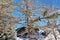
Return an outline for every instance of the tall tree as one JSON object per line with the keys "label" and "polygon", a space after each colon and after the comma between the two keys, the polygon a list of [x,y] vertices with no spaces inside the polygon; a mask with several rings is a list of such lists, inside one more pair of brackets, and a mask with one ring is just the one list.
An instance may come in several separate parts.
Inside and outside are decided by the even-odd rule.
{"label": "tall tree", "polygon": [[[54,18],[54,21],[56,17],[57,18],[59,14],[59,13],[52,11],[54,12],[48,11],[51,9],[48,7],[44,7],[46,6],[40,7],[35,7],[33,1],[34,0],[22,0],[22,2],[17,4],[18,7],[19,5],[20,9],[19,11],[23,14],[25,15],[26,19],[25,18],[26,22],[25,22],[28,28],[27,27],[28,31],[27,29],[28,33],[28,36],[29,40],[30,40],[30,31],[31,27],[35,27],[33,26],[31,26],[35,24],[33,23],[36,22],[41,21],[41,19],[45,19],[49,20]],[[41,18],[40,16],[36,16],[35,14],[39,15],[40,14],[42,14],[43,17]],[[37,12],[36,11],[37,9]],[[20,17],[21,17],[21,16],[20,15]],[[35,13],[35,12],[36,12],[36,13]]]}
{"label": "tall tree", "polygon": [[13,19],[15,19],[12,14],[13,9],[14,11],[15,6],[13,5],[13,1],[11,0],[0,0],[0,40],[16,40],[15,37],[16,37],[14,24],[16,21]]}

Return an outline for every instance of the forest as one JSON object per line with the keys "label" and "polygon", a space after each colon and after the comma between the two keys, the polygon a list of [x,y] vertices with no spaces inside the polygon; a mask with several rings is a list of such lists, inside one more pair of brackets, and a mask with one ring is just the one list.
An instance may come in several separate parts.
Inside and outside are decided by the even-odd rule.
{"label": "forest", "polygon": [[60,40],[60,4],[59,6],[60,2],[59,0],[0,0],[0,40]]}

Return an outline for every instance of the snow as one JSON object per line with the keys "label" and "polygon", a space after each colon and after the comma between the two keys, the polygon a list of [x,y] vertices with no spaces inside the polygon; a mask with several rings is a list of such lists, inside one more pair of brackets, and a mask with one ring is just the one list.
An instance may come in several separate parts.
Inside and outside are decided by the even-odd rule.
{"label": "snow", "polygon": [[16,40],[29,40],[27,38],[23,39],[25,38],[22,38],[16,37]]}
{"label": "snow", "polygon": [[[53,28],[55,29],[51,32],[49,34],[45,39],[46,40],[56,40],[55,38],[56,35],[57,40],[60,40],[60,34],[58,30],[56,29],[58,28]],[[53,32],[54,30],[54,34]],[[54,35],[55,33],[55,36]]]}
{"label": "snow", "polygon": [[[60,34],[57,28],[54,28],[53,31],[50,32],[50,33],[47,35],[47,37],[42,40],[56,40],[55,37],[56,36],[57,40],[60,40]],[[29,40],[27,38],[19,38],[19,37],[16,37],[16,40]],[[41,31],[39,31],[39,33],[42,31],[43,32],[42,30]],[[42,35],[38,35],[44,37]],[[56,35],[54,36],[54,34]],[[54,32],[53,32],[54,31]]]}
{"label": "snow", "polygon": [[22,39],[18,37],[17,36],[16,40],[24,40]]}

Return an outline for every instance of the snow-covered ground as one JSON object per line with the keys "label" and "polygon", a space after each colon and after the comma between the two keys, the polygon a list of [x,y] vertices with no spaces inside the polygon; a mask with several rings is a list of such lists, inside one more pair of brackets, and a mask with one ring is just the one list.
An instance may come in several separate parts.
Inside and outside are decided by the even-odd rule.
{"label": "snow-covered ground", "polygon": [[[41,40],[56,40],[57,39],[57,40],[60,40],[60,34],[57,28],[54,28],[53,31],[50,32],[47,37]],[[27,38],[19,38],[19,37],[16,37],[16,40],[28,40]],[[39,31],[39,35],[41,31]],[[41,35],[39,36],[40,37]],[[54,31],[54,32],[53,31]],[[55,35],[55,36],[54,36]],[[55,38],[56,37],[56,38]]]}
{"label": "snow-covered ground", "polygon": [[[56,29],[58,28],[53,28],[55,29],[51,32],[49,34],[45,39],[46,40],[60,40],[60,34],[58,30]],[[54,32],[53,33],[53,31],[54,31]]]}
{"label": "snow-covered ground", "polygon": [[17,37],[16,40],[23,40],[21,38]]}
{"label": "snow-covered ground", "polygon": [[26,38],[22,38],[16,37],[16,40],[29,40]]}

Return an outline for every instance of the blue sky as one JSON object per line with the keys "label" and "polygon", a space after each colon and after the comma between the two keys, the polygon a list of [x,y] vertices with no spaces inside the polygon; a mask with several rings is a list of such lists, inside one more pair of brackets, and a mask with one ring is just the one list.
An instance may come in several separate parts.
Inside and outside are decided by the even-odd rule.
{"label": "blue sky", "polygon": [[[41,6],[48,4],[52,6],[54,6],[58,8],[60,8],[60,0],[55,0],[57,1],[53,0],[34,0],[32,1],[36,4],[33,4],[38,7]],[[16,17],[18,17],[22,15],[19,11],[15,11],[21,9],[18,7],[13,11],[13,15]],[[47,21],[45,19],[45,23],[44,20],[43,20],[38,23],[40,24],[35,23],[38,25],[42,25],[41,26],[45,25]],[[21,25],[23,25],[25,21],[21,21],[22,24],[17,24],[15,25],[17,29],[18,28],[23,26]],[[20,2],[19,3],[23,1],[21,0],[15,0],[12,2],[16,3]],[[40,16],[41,16],[41,15],[40,14]],[[57,20],[57,22],[58,22],[58,21]]]}
{"label": "blue sky", "polygon": [[[36,2],[36,4],[37,6],[47,4],[51,5],[55,5],[56,7],[60,7],[60,0],[55,0],[57,1],[53,0],[34,0],[32,1]],[[14,3],[21,2],[23,0],[14,0]],[[37,1],[38,1],[38,2],[37,3]]]}

